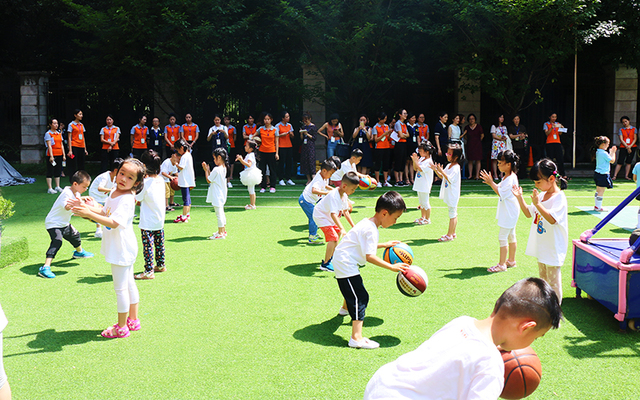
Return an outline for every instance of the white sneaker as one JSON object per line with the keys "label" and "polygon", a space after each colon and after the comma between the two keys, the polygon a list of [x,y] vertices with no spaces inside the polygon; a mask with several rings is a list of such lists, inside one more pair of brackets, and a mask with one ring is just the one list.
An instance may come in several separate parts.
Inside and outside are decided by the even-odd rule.
{"label": "white sneaker", "polygon": [[55,187],[54,190],[59,193],[60,193],[64,190],[62,188],[58,186],[59,187]]}
{"label": "white sneaker", "polygon": [[271,189],[270,187],[270,193],[275,193],[276,191],[276,189],[272,187]]}
{"label": "white sneaker", "polygon": [[338,315],[342,316],[346,316],[350,314],[349,313],[348,310],[345,309],[341,307],[338,313]]}
{"label": "white sneaker", "polygon": [[103,236],[103,232],[101,228],[97,228],[99,229],[96,229],[96,231],[94,235],[94,237],[98,238],[102,238]]}
{"label": "white sneaker", "polygon": [[382,186],[382,183],[380,182],[378,182],[376,186],[379,188],[383,187]]}
{"label": "white sneaker", "polygon": [[293,182],[290,178],[289,181],[288,179],[286,183],[289,185],[294,186],[295,186],[295,182]]}
{"label": "white sneaker", "polygon": [[221,239],[226,239],[226,235],[216,232],[211,236],[206,239],[212,240]]}
{"label": "white sneaker", "polygon": [[280,186],[286,186],[286,184],[284,180],[280,180],[279,183]]}
{"label": "white sneaker", "polygon": [[392,187],[392,185],[387,181],[385,182],[384,182],[383,186],[386,187]]}
{"label": "white sneaker", "polygon": [[353,348],[372,349],[379,348],[380,344],[376,342],[367,338],[363,338],[362,340],[358,341],[356,341],[352,338],[350,338],[348,345]]}
{"label": "white sneaker", "polygon": [[233,186],[231,182],[227,182],[227,187],[229,188],[233,188]]}
{"label": "white sneaker", "polygon": [[55,191],[57,190],[55,190],[51,188],[47,190],[47,193],[50,194],[56,194],[59,193]]}
{"label": "white sneaker", "polygon": [[260,193],[265,193],[266,190],[263,188],[261,188],[260,191]]}

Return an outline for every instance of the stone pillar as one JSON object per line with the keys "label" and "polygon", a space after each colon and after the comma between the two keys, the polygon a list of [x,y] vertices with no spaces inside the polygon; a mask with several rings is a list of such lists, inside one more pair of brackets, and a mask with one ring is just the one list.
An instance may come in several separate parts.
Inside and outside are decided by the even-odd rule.
{"label": "stone pillar", "polygon": [[44,141],[44,134],[47,129],[47,113],[48,95],[49,73],[40,71],[33,72],[18,72],[21,82],[20,90],[21,98],[21,163],[30,164],[40,163],[43,157]]}
{"label": "stone pillar", "polygon": [[632,69],[625,66],[621,66],[615,73],[614,99],[613,114],[613,144],[619,145],[619,138],[618,134],[621,127],[620,118],[625,115],[629,117],[633,126],[638,126],[638,121],[635,121],[637,115],[638,99],[638,74],[636,69]]}
{"label": "stone pillar", "polygon": [[[471,113],[475,113],[478,123],[483,122],[480,115],[481,105],[481,96],[480,83],[477,81],[471,81],[457,75],[455,85],[456,83],[455,112],[466,116]],[[473,92],[470,90],[459,90],[462,86],[466,84],[477,87]],[[454,116],[450,114],[449,119],[449,123],[451,122]]]}
{"label": "stone pillar", "polygon": [[[303,75],[303,84],[306,90],[315,92],[319,94],[325,92],[325,81],[318,68],[314,65],[302,65]],[[314,124],[319,128],[324,124],[326,117],[326,108],[324,104],[324,100],[319,96],[309,99],[305,98],[303,101],[303,112],[309,112],[312,116]],[[316,140],[316,160],[323,161],[326,157],[326,148],[327,144],[325,139],[321,137]]]}

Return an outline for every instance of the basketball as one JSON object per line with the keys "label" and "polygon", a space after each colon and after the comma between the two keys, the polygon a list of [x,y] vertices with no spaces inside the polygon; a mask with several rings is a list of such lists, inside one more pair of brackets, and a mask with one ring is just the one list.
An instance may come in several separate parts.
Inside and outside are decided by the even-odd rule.
{"label": "basketball", "polygon": [[383,254],[383,259],[387,262],[392,264],[401,263],[412,264],[414,255],[412,249],[406,244],[402,242],[391,247],[386,248]]}
{"label": "basketball", "polygon": [[371,182],[371,183],[368,189],[371,190],[373,190],[377,188],[377,183],[378,183],[374,178],[370,178]]}
{"label": "basketball", "polygon": [[505,351],[501,351],[505,369],[504,388],[500,397],[506,399],[521,399],[530,395],[539,385],[541,378],[541,363],[536,353],[531,347],[529,347],[509,352]]}
{"label": "basketball", "polygon": [[170,184],[171,188],[175,191],[179,191],[180,189],[179,185],[178,184],[178,179],[179,178],[175,177],[170,181]]}
{"label": "basketball", "polygon": [[428,284],[428,277],[424,270],[417,266],[413,265],[405,271],[400,271],[397,276],[396,281],[397,286],[400,292],[406,296],[411,297],[416,297],[425,292]]}
{"label": "basketball", "polygon": [[359,188],[365,190],[369,189],[369,188],[371,185],[371,178],[367,176],[362,176],[360,177],[359,178]]}

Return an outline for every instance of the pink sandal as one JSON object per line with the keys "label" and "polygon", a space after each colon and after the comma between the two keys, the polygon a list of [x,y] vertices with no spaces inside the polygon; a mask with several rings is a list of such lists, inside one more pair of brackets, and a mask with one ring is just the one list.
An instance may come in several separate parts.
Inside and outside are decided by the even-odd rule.
{"label": "pink sandal", "polygon": [[517,266],[517,265],[515,261],[514,260],[512,264],[511,262],[507,260],[506,263],[506,267],[509,268],[513,268]]}
{"label": "pink sandal", "polygon": [[496,265],[487,269],[488,272],[494,273],[499,272],[503,272],[507,271],[507,266],[498,264],[499,265]]}
{"label": "pink sandal", "polygon": [[442,237],[437,240],[440,242],[445,242],[454,240],[455,237],[454,236],[444,235]]}
{"label": "pink sandal", "polygon": [[136,331],[140,330],[141,327],[140,320],[138,319],[133,320],[128,317],[127,320],[127,326],[130,331]]}
{"label": "pink sandal", "polygon": [[130,331],[128,327],[121,327],[117,324],[114,324],[114,325],[104,330],[101,334],[103,337],[108,338],[125,338],[129,336],[130,336]]}

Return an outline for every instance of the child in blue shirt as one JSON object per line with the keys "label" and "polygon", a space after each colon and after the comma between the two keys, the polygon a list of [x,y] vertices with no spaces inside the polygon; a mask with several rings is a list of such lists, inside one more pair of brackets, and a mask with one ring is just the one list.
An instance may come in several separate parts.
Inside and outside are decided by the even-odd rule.
{"label": "child in blue shirt", "polygon": [[596,167],[594,175],[594,180],[596,185],[595,202],[594,210],[599,212],[606,211],[602,208],[603,196],[605,189],[614,187],[613,186],[610,176],[610,164],[615,164],[617,146],[612,146],[607,154],[606,149],[609,147],[610,141],[608,137],[604,136],[599,136],[594,139],[594,145],[595,153],[594,157],[596,162]]}

